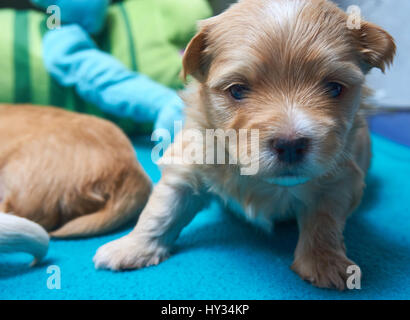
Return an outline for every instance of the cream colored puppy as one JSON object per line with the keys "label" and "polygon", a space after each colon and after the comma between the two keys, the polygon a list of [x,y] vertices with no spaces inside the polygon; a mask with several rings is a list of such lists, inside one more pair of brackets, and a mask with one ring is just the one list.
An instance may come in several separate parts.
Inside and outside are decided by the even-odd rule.
{"label": "cream colored puppy", "polygon": [[[188,108],[185,130],[196,129],[205,134],[206,129],[258,130],[258,172],[253,175],[241,175],[242,165],[183,164],[169,163],[164,166],[163,177],[155,188],[134,230],[129,234],[100,248],[94,258],[96,267],[116,270],[139,268],[157,264],[168,257],[171,247],[181,231],[207,202],[210,195],[217,195],[231,203],[239,204],[247,219],[269,230],[275,220],[285,217],[296,217],[300,233],[292,269],[303,278],[320,287],[346,288],[347,267],[355,264],[346,255],[343,234],[346,219],[360,202],[371,155],[368,129],[362,113],[365,75],[374,67],[383,69],[392,62],[396,47],[391,36],[380,28],[363,20],[359,29],[349,29],[347,14],[327,0],[242,0],[220,15],[202,22],[198,33],[189,44],[184,57],[184,72],[196,79],[184,95]],[[165,157],[180,158],[189,144],[182,140],[182,148],[169,148]],[[248,139],[247,151],[256,146],[254,141]],[[178,136],[174,145],[180,145],[183,133]]]}

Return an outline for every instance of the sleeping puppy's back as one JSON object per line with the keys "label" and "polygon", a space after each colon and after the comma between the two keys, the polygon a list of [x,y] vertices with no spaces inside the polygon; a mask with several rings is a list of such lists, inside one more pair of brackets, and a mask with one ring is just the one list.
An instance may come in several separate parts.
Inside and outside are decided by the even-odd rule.
{"label": "sleeping puppy's back", "polygon": [[26,105],[0,105],[0,212],[10,213],[30,220],[39,224],[56,237],[81,237],[95,235],[111,231],[136,217],[145,204],[151,191],[151,181],[137,161],[132,145],[123,132],[110,122],[91,116],[78,114],[51,107],[38,107]]}

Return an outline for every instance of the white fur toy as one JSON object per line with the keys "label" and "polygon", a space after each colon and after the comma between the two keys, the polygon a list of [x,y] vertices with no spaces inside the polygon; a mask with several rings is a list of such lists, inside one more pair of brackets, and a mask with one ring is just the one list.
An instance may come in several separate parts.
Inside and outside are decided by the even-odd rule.
{"label": "white fur toy", "polygon": [[41,226],[27,219],[0,212],[0,252],[24,252],[33,255],[34,259],[30,266],[33,266],[45,257],[48,249],[49,241],[49,235]]}

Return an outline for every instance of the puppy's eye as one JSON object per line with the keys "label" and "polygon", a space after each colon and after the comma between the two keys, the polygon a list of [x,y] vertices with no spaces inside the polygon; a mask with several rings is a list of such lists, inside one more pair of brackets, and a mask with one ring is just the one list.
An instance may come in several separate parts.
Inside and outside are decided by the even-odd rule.
{"label": "puppy's eye", "polygon": [[326,85],[326,90],[329,95],[333,98],[337,98],[338,97],[342,94],[344,87],[343,85],[336,82],[328,82]]}
{"label": "puppy's eye", "polygon": [[244,85],[236,84],[237,85],[233,85],[228,89],[231,96],[236,100],[242,100],[245,98],[247,93],[249,92],[249,88]]}

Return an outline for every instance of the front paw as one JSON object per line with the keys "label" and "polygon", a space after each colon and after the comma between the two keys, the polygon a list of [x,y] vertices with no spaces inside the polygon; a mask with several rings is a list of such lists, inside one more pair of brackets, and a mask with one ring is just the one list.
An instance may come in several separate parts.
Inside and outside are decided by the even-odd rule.
{"label": "front paw", "polygon": [[117,271],[122,270],[137,269],[154,265],[157,265],[168,257],[168,250],[151,241],[138,239],[138,237],[127,235],[117,240],[107,243],[98,249],[93,259],[96,269],[108,269]]}
{"label": "front paw", "polygon": [[348,275],[347,271],[348,267],[356,264],[343,255],[328,256],[324,255],[325,256],[316,256],[300,257],[293,262],[291,269],[294,271],[304,280],[308,281],[315,286],[322,288],[326,288],[337,289],[341,291],[346,289]]}

